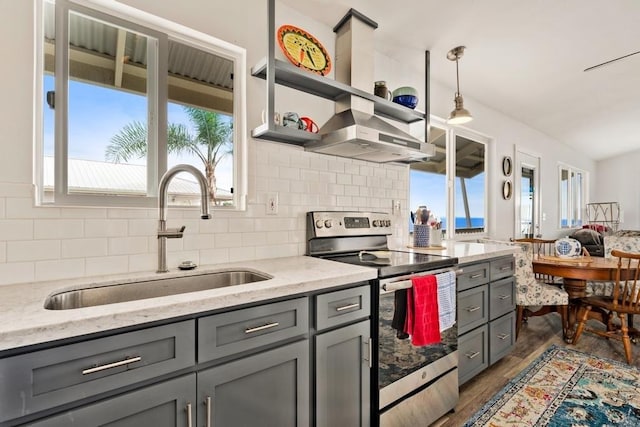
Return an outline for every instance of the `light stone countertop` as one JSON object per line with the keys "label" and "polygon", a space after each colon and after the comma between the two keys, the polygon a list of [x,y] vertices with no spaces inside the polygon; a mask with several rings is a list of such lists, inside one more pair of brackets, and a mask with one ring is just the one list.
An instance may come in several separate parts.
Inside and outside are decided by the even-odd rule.
{"label": "light stone countertop", "polygon": [[[224,308],[326,289],[373,279],[378,275],[376,269],[351,265],[304,256],[300,256],[204,266],[187,272],[176,270],[162,275],[148,272],[98,278],[82,278],[59,281],[43,282],[0,286],[0,351],[72,337]],[[49,295],[64,290],[153,279],[202,274],[211,271],[235,270],[239,269],[258,271],[273,276],[269,280],[208,290],[99,306],[66,310],[46,310],[43,303]]]}
{"label": "light stone countertop", "polygon": [[[330,288],[373,279],[377,277],[377,269],[346,264],[304,256],[300,256],[204,266],[188,272],[176,270],[160,275],[154,272],[138,273],[97,278],[83,278],[0,286],[0,352],[25,346],[168,319],[304,293],[321,291]],[[49,295],[62,291],[88,287],[201,274],[213,271],[238,270],[252,270],[268,274],[272,279],[242,285],[106,305],[68,310],[46,310],[43,303]],[[514,253],[513,247],[490,244],[445,242],[446,249],[410,249],[418,252],[457,257],[462,264]],[[408,248],[395,248],[402,251]]]}

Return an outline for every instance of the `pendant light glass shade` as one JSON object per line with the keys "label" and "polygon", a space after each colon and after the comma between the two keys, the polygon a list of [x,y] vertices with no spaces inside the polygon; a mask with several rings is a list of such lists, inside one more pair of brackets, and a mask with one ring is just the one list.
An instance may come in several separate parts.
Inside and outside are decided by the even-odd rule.
{"label": "pendant light glass shade", "polygon": [[447,120],[447,124],[463,124],[473,120],[473,118],[469,111],[464,108],[463,98],[459,89],[459,82],[458,61],[464,52],[465,46],[459,46],[447,52],[447,58],[452,61],[456,61],[456,91],[454,100],[455,104],[455,109],[450,114]]}

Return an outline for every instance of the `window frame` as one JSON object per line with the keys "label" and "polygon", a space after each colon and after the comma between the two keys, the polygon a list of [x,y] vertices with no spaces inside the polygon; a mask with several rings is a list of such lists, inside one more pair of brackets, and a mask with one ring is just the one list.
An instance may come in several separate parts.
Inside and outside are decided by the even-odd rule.
{"label": "window frame", "polygon": [[[588,171],[559,162],[558,167],[558,229],[571,229],[581,227],[585,222],[585,209],[588,202],[587,197],[588,191]],[[574,183],[572,177],[575,174],[580,174],[581,176],[579,193],[576,198],[574,187]],[[563,171],[567,171],[568,175],[567,185],[566,200],[564,200],[562,175]],[[567,213],[567,224],[563,226],[563,208]],[[579,218],[574,218],[573,214],[577,212]]]}
{"label": "window frame", "polygon": [[[488,234],[489,226],[489,207],[491,202],[491,198],[489,182],[489,169],[491,162],[490,156],[491,150],[492,138],[476,131],[470,129],[457,126],[448,125],[446,121],[434,116],[430,116],[430,126],[444,130],[446,141],[445,147],[446,163],[445,183],[446,189],[444,193],[446,209],[445,216],[447,226],[445,232],[445,238],[451,240],[468,240],[483,237]],[[455,225],[455,200],[456,178],[455,174],[456,166],[456,136],[460,136],[474,141],[483,144],[485,148],[484,163],[484,171],[485,175],[484,184],[484,204],[483,208],[484,222],[483,230],[479,232],[457,232]],[[409,188],[411,188],[411,182],[409,182]],[[415,205],[409,208],[414,209]]]}
{"label": "window frame", "polygon": [[[96,0],[55,0],[55,79],[56,107],[54,115],[54,166],[54,202],[44,203],[43,155],[44,151],[43,125],[43,82],[45,74],[44,63],[44,3],[48,0],[39,0],[37,4],[38,22],[35,33],[37,38],[36,61],[38,76],[36,87],[35,127],[37,131],[35,153],[36,204],[41,205],[65,206],[122,207],[156,207],[158,202],[158,182],[167,169],[168,152],[166,145],[167,122],[168,92],[168,42],[172,40],[232,61],[234,77],[233,116],[233,205],[209,206],[217,210],[246,210],[247,190],[247,142],[245,129],[246,109],[246,49],[231,44],[214,37],[125,5],[109,4]],[[69,48],[68,44],[69,12],[78,13],[97,20],[143,34],[148,38],[147,89],[148,112],[147,190],[145,196],[130,196],[86,194],[69,194],[68,187],[68,71]],[[148,46],[154,44],[156,49]]]}

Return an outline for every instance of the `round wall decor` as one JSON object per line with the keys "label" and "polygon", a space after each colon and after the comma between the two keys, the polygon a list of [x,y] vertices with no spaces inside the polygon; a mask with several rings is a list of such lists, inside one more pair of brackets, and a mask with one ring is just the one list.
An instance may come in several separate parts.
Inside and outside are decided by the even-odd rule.
{"label": "round wall decor", "polygon": [[503,184],[502,195],[505,200],[509,200],[511,198],[512,194],[512,184],[511,180],[505,180]]}
{"label": "round wall decor", "polygon": [[507,156],[506,155],[503,159],[502,166],[502,170],[504,175],[508,177],[512,174],[512,161],[511,157]]}

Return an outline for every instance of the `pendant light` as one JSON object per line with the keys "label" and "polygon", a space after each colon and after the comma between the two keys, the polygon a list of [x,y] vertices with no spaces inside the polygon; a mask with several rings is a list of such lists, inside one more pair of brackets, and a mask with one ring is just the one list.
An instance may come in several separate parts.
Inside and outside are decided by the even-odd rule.
{"label": "pendant light", "polygon": [[463,98],[460,93],[459,84],[458,61],[464,53],[465,46],[459,46],[454,48],[447,53],[447,58],[452,61],[456,61],[456,80],[457,88],[454,99],[455,105],[455,109],[450,114],[446,124],[463,124],[473,120],[473,118],[469,111],[464,108],[463,102]]}

